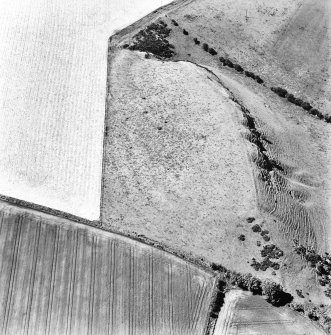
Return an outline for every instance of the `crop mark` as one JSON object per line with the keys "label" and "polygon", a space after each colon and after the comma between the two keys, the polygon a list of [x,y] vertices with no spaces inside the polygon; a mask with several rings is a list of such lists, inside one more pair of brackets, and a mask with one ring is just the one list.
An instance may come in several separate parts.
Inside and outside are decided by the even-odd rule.
{"label": "crop mark", "polygon": [[25,314],[24,327],[24,334],[28,334],[29,332],[29,327],[31,315],[31,310],[32,306],[33,296],[35,280],[36,270],[38,255],[40,239],[41,224],[40,220],[37,225],[34,241],[34,247],[32,261],[32,269],[30,273],[29,288],[28,296],[27,309]]}
{"label": "crop mark", "polygon": [[72,254],[71,265],[71,271],[69,285],[69,292],[67,304],[68,308],[68,310],[66,328],[66,335],[72,334],[71,333],[72,312],[73,308],[73,299],[75,283],[76,267],[77,257],[78,237],[78,230],[77,230],[72,234],[74,235],[73,240]]}
{"label": "crop mark", "polygon": [[94,309],[93,311],[95,296],[94,290],[95,288],[95,282],[96,262],[96,250],[97,236],[92,236],[91,257],[91,264],[90,275],[91,281],[90,279],[89,298],[89,304],[88,325],[88,334],[92,334],[93,326],[93,315]]}
{"label": "crop mark", "polygon": [[47,313],[45,331],[45,335],[49,335],[50,331],[51,316],[52,312],[54,293],[55,285],[55,281],[57,265],[58,251],[59,237],[60,229],[57,225],[56,227],[55,234],[55,239],[53,248],[52,259],[51,279],[49,296],[48,298]]}
{"label": "crop mark", "polygon": [[13,289],[16,273],[18,253],[19,248],[21,239],[21,230],[23,218],[22,216],[18,216],[17,223],[15,219],[15,238],[13,254],[11,261],[10,277],[9,282],[9,287],[7,291],[7,295],[5,301],[5,313],[4,320],[2,328],[2,334],[7,334],[7,330],[9,317],[12,301]]}

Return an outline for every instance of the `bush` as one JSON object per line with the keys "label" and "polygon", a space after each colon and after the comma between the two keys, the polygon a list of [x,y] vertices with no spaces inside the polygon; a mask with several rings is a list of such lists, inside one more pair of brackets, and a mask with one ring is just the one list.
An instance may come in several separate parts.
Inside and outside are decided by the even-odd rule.
{"label": "bush", "polygon": [[313,108],[312,107],[308,102],[303,102],[302,107],[304,110],[309,111]]}
{"label": "bush", "polygon": [[219,57],[220,62],[224,65],[225,65],[225,58],[223,57]]}
{"label": "bush", "polygon": [[217,51],[216,53],[215,49],[211,48],[210,47],[209,52],[212,56],[217,55]]}
{"label": "bush", "polygon": [[325,115],[324,118],[327,123],[331,123],[331,115]]}
{"label": "bush", "polygon": [[124,50],[125,49],[129,47],[129,43],[128,45],[127,43],[123,45]]}
{"label": "bush", "polygon": [[213,318],[217,318],[220,311],[224,303],[225,294],[224,291],[226,286],[226,282],[219,280],[217,287],[217,292],[213,302],[212,303],[211,312],[210,316]]}
{"label": "bush", "polygon": [[228,59],[225,59],[224,65],[229,67],[232,68],[234,67],[234,64],[232,63],[233,62]]}
{"label": "bush", "polygon": [[242,73],[244,71],[242,67],[238,64],[234,64],[234,69],[237,71]]}
{"label": "bush", "polygon": [[207,43],[203,43],[202,47],[204,51],[208,52],[209,51],[209,47]]}
{"label": "bush", "polygon": [[249,71],[245,71],[245,76],[246,76],[255,80],[256,78],[255,74],[254,73]]}
{"label": "bush", "polygon": [[178,23],[173,19],[171,20],[174,26],[178,26]]}
{"label": "bush", "polygon": [[260,84],[264,83],[263,79],[257,75],[255,78],[256,81]]}
{"label": "bush", "polygon": [[283,287],[278,284],[269,280],[264,280],[261,286],[262,290],[262,294],[266,296],[267,297],[267,301],[273,305],[278,306],[283,306],[288,303],[290,303],[293,299],[293,297],[289,294],[283,291]]}
{"label": "bush", "polygon": [[161,57],[168,58],[172,57],[174,53],[170,46],[171,46],[167,39],[170,35],[171,29],[167,28],[166,24],[162,20],[158,23],[153,23],[148,26],[143,30],[140,30],[134,37],[135,40],[133,44],[129,46],[129,50],[138,50],[143,52],[147,52]]}
{"label": "bush", "polygon": [[271,87],[271,90],[277,94],[277,95],[281,97],[285,97],[287,94],[288,93],[287,90],[280,87]]}
{"label": "bush", "polygon": [[260,225],[256,224],[252,226],[253,233],[254,232],[261,232],[261,230],[262,230]]}
{"label": "bush", "polygon": [[293,94],[287,93],[286,96],[287,100],[292,103],[295,103],[296,99]]}
{"label": "bush", "polygon": [[194,42],[196,45],[200,45],[200,41],[196,38],[194,38]]}
{"label": "bush", "polygon": [[256,220],[255,219],[254,217],[249,217],[245,220],[249,223],[251,223]]}
{"label": "bush", "polygon": [[245,235],[242,234],[237,238],[241,241],[245,241]]}
{"label": "bush", "polygon": [[213,271],[226,272],[227,270],[226,268],[219,264],[213,262],[212,264],[211,262],[211,267]]}
{"label": "bush", "polygon": [[184,29],[183,28],[183,33],[184,35],[188,35],[189,33]]}
{"label": "bush", "polygon": [[266,242],[270,241],[270,237],[267,235],[263,235],[262,237],[265,242],[266,240]]}
{"label": "bush", "polygon": [[302,99],[298,98],[296,98],[294,102],[294,104],[300,107],[302,107],[304,103],[304,101]]}
{"label": "bush", "polygon": [[321,119],[323,119],[323,114],[318,110],[314,108],[310,110],[309,113],[316,116]]}

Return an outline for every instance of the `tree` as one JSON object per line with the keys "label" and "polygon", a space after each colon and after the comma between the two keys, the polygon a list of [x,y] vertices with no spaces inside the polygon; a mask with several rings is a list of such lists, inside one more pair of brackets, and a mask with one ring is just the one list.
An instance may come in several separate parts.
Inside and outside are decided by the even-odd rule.
{"label": "tree", "polygon": [[283,289],[281,285],[276,283],[269,280],[264,280],[261,286],[262,290],[262,294],[266,296],[267,297],[267,301],[273,305],[278,306],[282,306],[292,301],[293,297],[289,294],[283,291]]}

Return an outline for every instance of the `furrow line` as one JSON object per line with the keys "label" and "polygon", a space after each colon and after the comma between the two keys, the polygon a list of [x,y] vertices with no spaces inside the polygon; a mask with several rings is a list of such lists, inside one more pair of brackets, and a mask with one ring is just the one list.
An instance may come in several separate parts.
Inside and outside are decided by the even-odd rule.
{"label": "furrow line", "polygon": [[20,244],[21,236],[21,229],[23,218],[22,216],[19,216],[17,224],[15,221],[16,231],[14,246],[14,251],[11,262],[10,278],[9,283],[9,287],[7,293],[5,304],[5,312],[4,321],[2,329],[2,334],[5,335],[7,334],[7,331],[9,316],[11,308],[14,282],[15,282],[16,269],[18,260],[17,261],[18,256],[18,252]]}
{"label": "furrow line", "polygon": [[73,308],[73,299],[75,283],[76,268],[77,256],[78,235],[78,231],[77,229],[74,233],[72,252],[71,269],[69,288],[69,293],[67,305],[68,305],[68,310],[66,328],[66,335],[70,335],[71,333],[72,312]]}
{"label": "furrow line", "polygon": [[4,211],[1,211],[0,214],[0,236],[2,234],[2,230],[4,218]]}
{"label": "furrow line", "polygon": [[154,334],[154,324],[153,301],[153,251],[149,256],[149,334],[152,335]]}
{"label": "furrow line", "polygon": [[96,236],[92,236],[91,257],[91,265],[90,282],[89,303],[88,325],[88,334],[91,335],[93,330],[93,315],[94,309],[93,311],[95,295],[94,297],[95,281],[96,261],[96,254],[95,256],[96,250],[96,242],[97,238]]}
{"label": "furrow line", "polygon": [[135,273],[134,269],[135,265],[135,251],[133,247],[130,247],[130,267],[131,265],[130,276],[131,280],[130,281],[130,288],[131,292],[130,301],[130,305],[131,323],[130,321],[131,327],[131,334],[133,335],[135,331],[135,317],[134,312],[135,306],[136,306],[134,302],[135,298]]}
{"label": "furrow line", "polygon": [[54,294],[55,286],[55,281],[57,265],[58,251],[59,237],[60,233],[60,229],[57,225],[56,227],[55,234],[55,239],[53,249],[52,258],[51,279],[49,294],[47,308],[47,312],[45,330],[45,335],[49,335],[50,331],[51,316],[52,312]]}
{"label": "furrow line", "polygon": [[109,275],[110,285],[109,292],[110,290],[109,297],[109,302],[108,321],[108,335],[112,335],[113,334],[115,315],[115,292],[116,270],[116,253],[115,242],[113,239],[111,242],[111,252],[110,263],[109,270],[110,268]]}
{"label": "furrow line", "polygon": [[29,332],[29,327],[31,315],[31,310],[32,306],[33,296],[35,280],[36,271],[40,240],[41,226],[41,221],[39,221],[37,225],[34,242],[34,246],[32,262],[32,271],[30,272],[29,289],[28,296],[27,309],[25,314],[24,327],[24,334],[28,334]]}
{"label": "furrow line", "polygon": [[187,317],[188,323],[188,329],[191,330],[192,324],[191,316],[192,308],[191,294],[191,290],[190,283],[191,283],[190,279],[188,266],[186,264],[186,272],[186,294],[188,306],[188,313]]}
{"label": "furrow line", "polygon": [[174,321],[173,316],[174,318],[173,309],[173,293],[172,270],[172,266],[170,262],[168,265],[168,291],[169,309],[169,323],[171,335],[174,335]]}
{"label": "furrow line", "polygon": [[202,288],[199,284],[199,289],[198,298],[196,302],[195,309],[193,316],[193,322],[191,330],[191,332],[195,329],[198,323],[199,317],[201,315],[202,303],[204,296],[205,298],[206,290],[206,284],[204,280],[203,283]]}

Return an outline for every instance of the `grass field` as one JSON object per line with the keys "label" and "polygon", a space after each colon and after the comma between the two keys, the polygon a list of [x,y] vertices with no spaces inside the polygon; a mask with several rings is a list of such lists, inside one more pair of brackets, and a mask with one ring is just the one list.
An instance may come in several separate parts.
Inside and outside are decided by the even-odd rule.
{"label": "grass field", "polygon": [[255,216],[256,204],[254,180],[244,138],[241,112],[230,99],[226,91],[217,81],[214,76],[203,69],[186,62],[173,63],[144,58],[143,54],[123,50],[114,52],[110,57],[109,98],[106,119],[105,160],[103,180],[102,222],[105,226],[114,227],[123,232],[136,232],[175,248],[212,261],[221,262],[226,266],[231,266],[232,259],[236,259],[237,270],[250,269],[247,259],[242,257],[243,250],[247,250],[247,245],[239,241],[237,230],[245,233],[251,230],[245,219],[250,216]]}
{"label": "grass field", "polygon": [[105,107],[107,61],[107,45],[109,36],[117,29],[121,28],[169,1],[165,0],[147,1],[128,0],[124,1],[84,1],[3,0],[0,5],[0,70],[2,74],[0,80],[0,177],[1,181],[0,193],[68,212],[90,219],[98,219],[99,211],[104,115]]}
{"label": "grass field", "polygon": [[46,215],[32,214],[16,208],[1,205],[0,233],[0,331],[2,335],[17,334],[97,334],[130,335],[137,334],[202,335],[206,324],[214,280],[212,274],[203,271],[195,266],[169,254],[131,240],[96,229]]}

